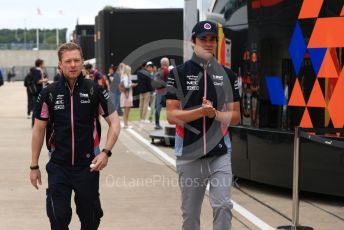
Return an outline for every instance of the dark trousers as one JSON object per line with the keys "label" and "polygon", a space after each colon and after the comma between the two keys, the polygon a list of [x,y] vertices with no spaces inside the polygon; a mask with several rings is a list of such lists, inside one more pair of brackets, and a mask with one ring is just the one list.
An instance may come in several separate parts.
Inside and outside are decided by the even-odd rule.
{"label": "dark trousers", "polygon": [[32,99],[32,107],[33,111],[32,116],[32,127],[34,126],[35,114],[36,108],[38,104],[37,102],[38,96],[33,96]]}
{"label": "dark trousers", "polygon": [[29,91],[28,89],[27,92],[27,115],[30,115],[33,110],[33,96]]}
{"label": "dark trousers", "polygon": [[91,172],[89,167],[80,168],[67,166],[61,166],[50,161],[46,166],[46,168],[48,175],[48,188],[46,192],[46,204],[47,212],[51,225],[51,229],[56,230],[68,230],[72,215],[71,202],[72,191],[74,190],[75,196],[76,211],[79,217],[81,224],[81,230],[97,230],[100,223],[100,219],[103,215],[103,210],[102,212],[99,196],[99,172]]}

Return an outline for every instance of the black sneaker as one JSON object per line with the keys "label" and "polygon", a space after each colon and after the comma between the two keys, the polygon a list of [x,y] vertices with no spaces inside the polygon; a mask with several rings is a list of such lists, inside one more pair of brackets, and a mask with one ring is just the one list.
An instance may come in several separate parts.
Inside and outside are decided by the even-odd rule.
{"label": "black sneaker", "polygon": [[160,126],[155,126],[154,129],[157,130],[159,130],[163,128]]}

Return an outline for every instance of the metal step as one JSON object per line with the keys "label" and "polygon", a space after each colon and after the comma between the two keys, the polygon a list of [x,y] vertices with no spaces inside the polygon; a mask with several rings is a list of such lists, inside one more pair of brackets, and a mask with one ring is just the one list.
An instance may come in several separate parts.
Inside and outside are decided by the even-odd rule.
{"label": "metal step", "polygon": [[[170,146],[174,145],[175,135],[175,125],[167,125],[161,130],[156,130],[151,132],[149,136],[151,139],[151,143],[153,144],[157,144],[157,143],[161,144],[162,143],[166,145]],[[160,142],[155,142],[155,140],[157,140]]]}

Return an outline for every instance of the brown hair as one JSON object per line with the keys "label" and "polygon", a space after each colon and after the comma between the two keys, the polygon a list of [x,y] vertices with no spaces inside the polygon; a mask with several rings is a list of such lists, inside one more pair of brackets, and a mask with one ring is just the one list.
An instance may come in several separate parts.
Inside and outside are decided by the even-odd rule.
{"label": "brown hair", "polygon": [[67,51],[78,50],[80,53],[81,58],[83,59],[83,55],[81,47],[77,44],[73,42],[67,42],[69,43],[65,43],[59,46],[58,51],[58,57],[60,62],[62,60],[62,56],[65,51]]}
{"label": "brown hair", "polygon": [[35,62],[35,66],[38,67],[40,67],[44,62],[42,59],[38,58]]}

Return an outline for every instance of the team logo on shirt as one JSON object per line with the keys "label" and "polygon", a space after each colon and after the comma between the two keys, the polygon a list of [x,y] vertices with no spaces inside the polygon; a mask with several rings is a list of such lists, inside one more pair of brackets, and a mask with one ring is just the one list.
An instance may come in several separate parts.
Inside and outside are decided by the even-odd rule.
{"label": "team logo on shirt", "polygon": [[213,82],[214,86],[222,86],[224,85],[223,78],[225,78],[221,75],[213,75],[212,78],[213,78]]}
{"label": "team logo on shirt", "polygon": [[80,102],[82,104],[89,104],[91,102],[90,99],[81,99]]}
{"label": "team logo on shirt", "polygon": [[198,91],[199,89],[198,80],[198,76],[196,75],[188,75],[186,76],[187,80],[186,82],[187,86],[187,90],[190,91],[188,90],[193,91]]}
{"label": "team logo on shirt", "polygon": [[80,98],[89,98],[89,95],[86,93],[79,93]]}
{"label": "team logo on shirt", "polygon": [[65,109],[64,100],[64,95],[62,94],[59,95],[58,96],[57,94],[55,103],[54,108],[54,110],[63,110]]}
{"label": "team logo on shirt", "polygon": [[213,75],[213,79],[216,80],[223,81],[223,76],[219,75]]}
{"label": "team logo on shirt", "polygon": [[79,93],[80,99],[80,103],[83,104],[89,104],[91,102],[89,98],[89,95],[86,93]]}

